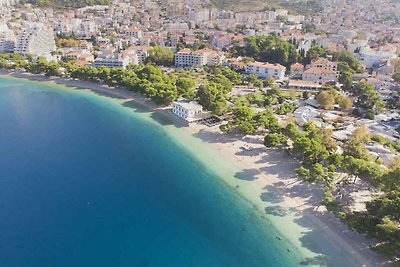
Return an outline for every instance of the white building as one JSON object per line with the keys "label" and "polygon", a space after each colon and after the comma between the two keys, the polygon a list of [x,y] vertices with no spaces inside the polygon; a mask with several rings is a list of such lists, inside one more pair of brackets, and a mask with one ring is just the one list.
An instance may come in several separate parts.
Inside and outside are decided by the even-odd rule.
{"label": "white building", "polygon": [[142,37],[142,32],[139,28],[135,27],[130,27],[132,28],[127,29],[125,33],[125,36],[137,38],[137,39]]}
{"label": "white building", "polygon": [[179,101],[174,101],[172,104],[172,112],[177,116],[187,121],[188,122],[192,121],[196,119],[196,115],[199,116],[202,112],[203,111],[202,106],[195,101],[188,101],[183,100]]}
{"label": "white building", "polygon": [[13,53],[15,47],[15,43],[16,39],[13,31],[10,30],[6,24],[0,24],[0,53]]}
{"label": "white building", "polygon": [[195,51],[191,51],[190,49],[183,49],[175,54],[175,66],[182,67],[192,67],[196,66],[215,65],[221,64],[223,57],[216,52],[216,51],[209,49],[203,49]]}
{"label": "white building", "polygon": [[56,51],[56,46],[55,42],[53,29],[40,23],[30,23],[25,26],[19,36],[16,45],[14,52],[18,54],[26,55],[30,54],[38,56],[42,56],[47,58],[51,58],[51,52]]}
{"label": "white building", "polygon": [[0,6],[10,6],[15,4],[19,2],[18,0],[0,0]]}
{"label": "white building", "polygon": [[324,83],[330,81],[337,81],[338,79],[338,73],[333,71],[329,69],[325,69],[320,67],[312,67],[303,72],[302,76],[302,80],[306,81],[310,81],[318,83]]}
{"label": "white building", "polygon": [[98,30],[97,25],[93,19],[83,19],[74,18],[70,19],[64,19],[60,20],[55,26],[55,29],[57,33],[61,33],[70,36],[74,34],[76,38],[81,39],[89,39],[93,36],[97,36]]}
{"label": "white building", "polygon": [[79,24],[73,30],[73,32],[78,39],[89,39],[93,36],[94,36],[98,33],[98,29],[96,24],[94,20],[92,19],[84,19],[86,20],[81,20]]}
{"label": "white building", "polygon": [[144,63],[146,59],[148,56],[148,50],[152,49],[154,47],[148,46],[135,46],[131,48],[135,51],[135,52],[137,56],[137,63],[135,64],[140,64]]}
{"label": "white building", "polygon": [[188,15],[188,19],[191,21],[193,21],[196,23],[204,22],[209,20],[210,18],[210,10],[208,9],[203,9],[201,10],[197,10],[189,11]]}
{"label": "white building", "polygon": [[189,26],[188,23],[184,22],[170,22],[165,24],[164,27],[165,30],[171,32],[176,32],[185,31],[189,30]]}
{"label": "white building", "polygon": [[126,68],[131,62],[129,57],[127,56],[123,56],[117,55],[117,56],[106,58],[97,58],[92,65],[93,67],[97,67],[104,66],[108,68]]}
{"label": "white building", "polygon": [[392,51],[388,50],[374,50],[369,47],[365,47],[367,48],[362,48],[356,56],[366,68],[371,68],[380,64],[383,62],[393,59],[397,58],[397,51],[393,50]]}
{"label": "white building", "polygon": [[254,74],[259,77],[262,78],[272,77],[276,80],[280,81],[284,80],[285,70],[286,72],[286,67],[283,66],[279,64],[273,64],[261,62],[252,62],[254,63],[249,63],[246,67],[245,71],[249,74]]}
{"label": "white building", "polygon": [[287,15],[288,21],[293,22],[297,24],[299,24],[303,22],[305,20],[305,16],[301,15]]}

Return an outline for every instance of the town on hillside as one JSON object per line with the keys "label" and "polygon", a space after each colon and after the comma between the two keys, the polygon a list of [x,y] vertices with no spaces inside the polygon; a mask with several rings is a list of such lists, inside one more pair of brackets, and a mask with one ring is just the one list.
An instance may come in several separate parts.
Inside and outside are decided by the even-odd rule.
{"label": "town on hillside", "polygon": [[[186,0],[91,1],[99,5],[78,4],[72,8],[63,6],[57,1],[34,1],[0,0],[0,67],[7,70],[97,82],[122,87],[151,99],[158,105],[169,107],[173,115],[185,124],[197,123],[219,128],[223,133],[235,135],[262,135],[265,146],[270,149],[283,149],[291,156],[298,159],[302,166],[295,170],[299,178],[322,185],[325,198],[323,204],[351,227],[376,238],[376,249],[395,261],[400,259],[400,56],[400,1],[384,0],[378,2],[371,0],[328,0],[312,1],[318,11],[312,14],[278,6],[269,5],[257,11],[237,11],[220,9],[210,1]],[[345,199],[363,189],[369,194],[352,206]],[[352,183],[354,191],[342,189]]]}

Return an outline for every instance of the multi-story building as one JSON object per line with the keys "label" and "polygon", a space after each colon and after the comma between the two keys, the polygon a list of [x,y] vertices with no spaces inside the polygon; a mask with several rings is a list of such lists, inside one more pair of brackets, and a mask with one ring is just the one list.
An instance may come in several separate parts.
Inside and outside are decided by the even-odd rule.
{"label": "multi-story building", "polygon": [[273,64],[261,62],[252,62],[254,63],[249,63],[246,67],[245,71],[249,74],[254,74],[259,77],[262,78],[272,77],[276,80],[280,81],[284,80],[285,70],[286,72],[286,67],[279,64]]}
{"label": "multi-story building", "polygon": [[92,54],[87,51],[80,51],[78,52],[72,51],[68,53],[64,56],[67,60],[77,60],[81,61],[92,62],[94,61],[94,57],[93,54]]}
{"label": "multi-story building", "polygon": [[302,76],[302,80],[306,81],[310,81],[322,84],[323,83],[330,81],[337,81],[338,79],[338,73],[333,71],[333,70],[321,68],[322,67],[311,67],[303,72]]}
{"label": "multi-story building", "polygon": [[97,58],[92,65],[93,67],[97,67],[104,66],[108,68],[126,68],[131,62],[130,63],[130,58],[127,56],[125,56],[117,55],[112,57],[106,58]]}
{"label": "multi-story building", "polygon": [[148,56],[148,50],[152,49],[152,47],[150,46],[135,46],[131,48],[135,51],[137,58],[137,64],[141,64],[145,62],[145,61]]}
{"label": "multi-story building", "polygon": [[326,58],[321,58],[323,57],[315,59],[311,63],[311,67],[324,68],[322,69],[330,70],[336,73],[338,72],[338,63],[336,62],[331,61]]}
{"label": "multi-story building", "polygon": [[66,35],[67,36],[71,36],[73,33],[76,38],[81,39],[89,39],[97,35],[98,31],[97,25],[93,19],[77,19],[79,18],[65,19],[65,18],[61,20],[55,25],[55,29],[57,33],[61,33]]}
{"label": "multi-story building", "polygon": [[98,32],[97,25],[96,25],[94,20],[90,19],[87,19],[79,21],[75,28],[74,27],[73,32],[78,39],[89,39],[93,37],[91,36],[96,36],[97,32]]}
{"label": "multi-story building", "polygon": [[13,31],[9,29],[7,25],[5,24],[0,24],[0,53],[11,53],[13,52],[15,47],[15,43],[16,39]]}
{"label": "multi-story building", "polygon": [[51,58],[51,52],[55,51],[56,48],[53,29],[43,24],[39,23],[30,23],[25,26],[22,31],[19,35],[14,52],[18,54],[26,55],[29,54]]}
{"label": "multi-story building", "polygon": [[0,0],[0,6],[10,6],[15,4],[19,2],[19,0]]}
{"label": "multi-story building", "polygon": [[125,36],[137,38],[141,38],[142,36],[142,32],[139,28],[135,27],[134,27],[127,29],[125,33]]}
{"label": "multi-story building", "polygon": [[320,58],[314,59],[308,67],[302,74],[301,76],[303,81],[310,81],[322,84],[328,82],[337,81],[339,76],[338,65],[338,63],[336,62],[331,61],[326,58]]}
{"label": "multi-story building", "polygon": [[304,71],[304,67],[303,64],[297,62],[297,63],[292,64],[290,68],[290,74],[291,78],[301,78]]}
{"label": "multi-story building", "polygon": [[210,18],[210,10],[208,9],[204,9],[200,10],[197,10],[189,11],[188,18],[190,21],[194,21],[196,23],[204,22],[209,20]]}
{"label": "multi-story building", "polygon": [[183,49],[175,54],[175,66],[182,67],[190,67],[210,65],[216,65],[221,64],[222,57],[215,51],[210,49],[203,49],[195,51],[191,51],[190,49]]}

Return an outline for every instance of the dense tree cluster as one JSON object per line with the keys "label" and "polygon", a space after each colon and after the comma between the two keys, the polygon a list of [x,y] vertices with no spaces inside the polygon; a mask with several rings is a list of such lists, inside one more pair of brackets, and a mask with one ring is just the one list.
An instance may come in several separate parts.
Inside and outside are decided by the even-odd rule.
{"label": "dense tree cluster", "polygon": [[227,112],[228,106],[226,102],[228,99],[228,93],[232,91],[233,85],[237,85],[243,82],[241,75],[236,71],[226,67],[212,67],[207,69],[208,74],[204,84],[200,85],[197,94],[200,104],[206,109],[218,115],[221,115]]}
{"label": "dense tree cluster", "polygon": [[70,77],[83,80],[100,81],[110,85],[121,85],[126,87],[130,90],[141,93],[152,99],[159,104],[168,104],[178,97],[177,88],[173,80],[163,74],[160,69],[152,66],[144,66],[146,67],[131,68],[127,70],[116,68],[111,69],[104,67],[100,67],[96,68],[92,67],[85,67],[77,68],[71,72]]}
{"label": "dense tree cluster", "polygon": [[371,84],[365,81],[361,81],[360,83],[354,84],[351,90],[352,95],[356,98],[356,103],[362,108],[366,111],[367,117],[373,118],[374,115],[380,113],[385,105],[384,101],[380,97],[378,93],[375,89],[374,85]]}
{"label": "dense tree cluster", "polygon": [[[272,147],[285,143],[290,139],[293,143],[292,153],[301,160],[302,166],[296,170],[298,176],[307,181],[323,183],[325,199],[322,203],[332,210],[341,218],[347,221],[349,225],[376,238],[381,241],[376,248],[393,258],[399,257],[400,245],[400,174],[400,161],[387,169],[372,160],[365,148],[364,144],[373,140],[383,143],[388,143],[386,139],[376,136],[371,137],[365,127],[359,127],[351,135],[345,145],[343,154],[336,154],[337,144],[333,139],[331,130],[318,128],[312,123],[306,123],[301,131],[295,124],[289,123],[281,132],[266,135],[264,141],[265,146]],[[350,180],[360,178],[381,189],[384,194],[368,203],[366,212],[343,212],[335,201],[335,195],[336,187],[334,183],[335,173],[345,173]]]}
{"label": "dense tree cluster", "polygon": [[28,60],[24,57],[18,54],[0,54],[0,68],[9,69],[19,70],[23,68],[28,64]]}
{"label": "dense tree cluster", "polygon": [[149,64],[153,64],[161,66],[172,66],[174,62],[174,53],[171,49],[159,46],[156,46],[151,49],[148,50],[148,56],[146,59],[146,63]]}
{"label": "dense tree cluster", "polygon": [[228,107],[226,103],[226,99],[227,97],[225,92],[223,89],[223,87],[216,83],[210,82],[212,83],[205,84],[200,86],[198,90],[197,95],[199,99],[199,103],[207,110],[211,111],[218,115],[222,115],[223,114],[227,111]]}
{"label": "dense tree cluster", "polygon": [[292,64],[296,62],[300,59],[300,55],[295,45],[288,41],[283,40],[278,36],[273,34],[268,36],[261,36],[247,37],[245,40],[245,46],[237,46],[233,49],[232,53],[238,56],[242,56],[251,57],[259,61],[273,63],[278,63],[284,65],[288,67]]}
{"label": "dense tree cluster", "polygon": [[132,91],[140,93],[152,99],[159,105],[167,105],[180,97],[188,99],[193,99],[198,98],[199,102],[204,108],[213,112],[218,115],[224,114],[228,109],[227,102],[227,94],[231,91],[234,84],[240,84],[243,82],[242,77],[238,72],[226,67],[217,67],[207,68],[207,76],[196,92],[195,89],[196,85],[194,80],[190,77],[176,76],[163,73],[161,69],[155,66],[149,65],[130,66],[126,69],[118,68],[95,67],[89,66],[79,67],[75,65],[73,61],[49,62],[41,56],[34,60],[25,58],[23,56],[12,54],[0,54],[0,67],[2,68],[18,70],[23,69],[36,74],[44,74],[48,76],[58,76],[69,77],[84,80],[102,82],[110,86],[123,86]]}
{"label": "dense tree cluster", "polygon": [[268,109],[260,112],[255,112],[251,107],[245,106],[238,106],[234,109],[233,113],[235,117],[233,121],[233,125],[228,125],[231,127],[234,125],[239,132],[245,135],[248,134],[253,133],[261,128],[261,129],[266,130],[270,133],[279,133],[281,127],[280,126],[277,119],[274,114],[272,110]]}
{"label": "dense tree cluster", "polygon": [[317,95],[316,99],[319,105],[324,109],[333,109],[335,104],[338,104],[342,111],[348,111],[352,108],[353,104],[353,102],[351,98],[347,96],[343,95],[341,95],[334,89],[329,89],[331,90],[322,91]]}
{"label": "dense tree cluster", "polygon": [[306,56],[304,50],[301,53],[302,58],[303,56],[303,64],[310,64],[312,60],[316,59],[320,57],[325,57],[328,53],[328,51],[324,48],[320,46],[316,45],[312,45],[309,50],[308,49]]}
{"label": "dense tree cluster", "polygon": [[174,78],[162,72],[160,68],[151,65],[139,66],[131,66],[127,69],[118,68],[94,67],[87,66],[83,67],[78,67],[72,62],[61,62],[59,63],[54,61],[48,62],[45,58],[39,57],[35,60],[29,61],[22,57],[17,55],[0,55],[0,67],[12,69],[24,69],[32,73],[39,74],[44,74],[48,76],[61,76],[74,78],[82,80],[95,81],[102,82],[110,86],[123,86],[132,91],[140,93],[153,100],[160,105],[167,105],[181,96],[189,98],[194,98],[194,82],[186,78]]}
{"label": "dense tree cluster", "polygon": [[366,204],[367,211],[361,212],[354,212],[346,213],[342,212],[338,215],[349,224],[349,226],[372,237],[376,238],[380,242],[373,248],[385,255],[398,264],[399,264],[400,252],[400,184],[399,180],[400,174],[400,167],[395,168],[397,169],[390,170],[381,175],[381,179],[380,184],[381,188],[384,192],[384,194],[374,199]]}
{"label": "dense tree cluster", "polygon": [[79,43],[79,41],[73,38],[56,38],[55,40],[57,48],[64,47],[78,47]]}

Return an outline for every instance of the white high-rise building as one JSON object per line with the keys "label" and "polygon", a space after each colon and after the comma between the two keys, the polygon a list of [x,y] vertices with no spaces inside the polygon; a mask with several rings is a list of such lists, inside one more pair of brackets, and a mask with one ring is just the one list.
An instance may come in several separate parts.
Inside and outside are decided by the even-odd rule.
{"label": "white high-rise building", "polygon": [[0,24],[0,53],[10,53],[14,52],[15,42],[16,40],[14,32],[8,28],[7,24]]}
{"label": "white high-rise building", "polygon": [[15,53],[25,55],[30,54],[38,56],[42,56],[47,58],[51,58],[51,52],[56,50],[56,46],[54,37],[54,33],[53,29],[41,23],[32,23],[25,26],[19,36],[17,42],[15,49]]}

